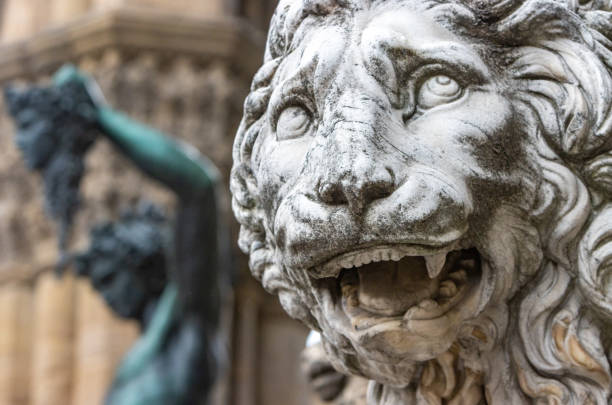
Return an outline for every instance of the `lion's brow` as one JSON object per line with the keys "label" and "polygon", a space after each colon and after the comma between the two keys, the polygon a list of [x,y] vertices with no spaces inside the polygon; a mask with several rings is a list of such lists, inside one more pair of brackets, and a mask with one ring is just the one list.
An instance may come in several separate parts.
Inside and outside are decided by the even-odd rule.
{"label": "lion's brow", "polygon": [[485,81],[489,74],[489,70],[480,57],[475,51],[466,46],[454,43],[446,42],[435,46],[421,47],[417,48],[411,47],[395,47],[387,49],[387,55],[392,55],[390,59],[394,66],[401,75],[408,75],[413,71],[422,66],[428,64],[442,64],[452,67],[455,71],[469,73],[471,76],[479,81]]}

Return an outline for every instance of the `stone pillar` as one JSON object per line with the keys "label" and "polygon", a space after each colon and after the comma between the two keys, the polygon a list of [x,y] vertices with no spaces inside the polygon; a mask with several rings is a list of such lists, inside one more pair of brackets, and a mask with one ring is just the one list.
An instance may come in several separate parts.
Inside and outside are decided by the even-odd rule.
{"label": "stone pillar", "polygon": [[1,30],[1,37],[2,42],[10,42],[26,38],[34,32],[35,28],[35,0],[6,0],[4,3],[4,11],[2,15],[2,22],[0,26]]}
{"label": "stone pillar", "polygon": [[[257,381],[257,404],[276,405],[305,405],[310,403],[310,389],[307,385],[306,381],[299,368],[301,354],[309,331],[302,325],[286,317],[277,303],[271,296],[265,295],[261,303],[258,324],[259,331],[257,342],[257,350],[259,361],[256,371]],[[264,383],[273,380],[274,384]]]}
{"label": "stone pillar", "polygon": [[29,374],[32,307],[32,295],[30,287],[24,283],[8,282],[0,287],[0,405],[28,405]]}
{"label": "stone pillar", "polygon": [[97,9],[103,9],[112,8],[117,6],[121,4],[125,0],[91,0],[92,4],[92,8]]}
{"label": "stone pillar", "polygon": [[34,3],[33,7],[35,8],[34,12],[34,26],[33,33],[38,32],[48,27],[52,20],[51,9],[55,2],[56,1],[42,0],[32,0]]}
{"label": "stone pillar", "polygon": [[176,12],[193,14],[199,16],[216,16],[221,15],[227,10],[227,0],[123,0],[122,2],[127,5],[140,6],[145,6],[149,8],[154,8],[170,10]]}
{"label": "stone pillar", "polygon": [[275,4],[265,0],[243,0],[239,8],[239,12],[246,17],[259,28],[263,29],[267,29],[270,21],[270,18],[273,12]]}
{"label": "stone pillar", "polygon": [[235,292],[238,299],[237,306],[237,320],[236,324],[237,334],[237,344],[235,348],[234,364],[237,383],[233,404],[238,405],[253,405],[257,404],[257,389],[256,385],[257,381],[258,349],[258,343],[259,327],[258,329],[259,298],[256,290],[253,289],[251,284],[251,288],[244,288]]}
{"label": "stone pillar", "polygon": [[52,24],[59,24],[68,22],[73,20],[88,10],[90,6],[90,0],[55,0],[50,2],[51,8],[50,12]]}
{"label": "stone pillar", "polygon": [[93,404],[98,404],[102,402],[114,375],[116,367],[138,336],[139,332],[136,323],[123,321],[115,318],[101,298],[91,287],[87,280],[78,280],[76,289],[75,342],[74,383],[72,399],[72,405]]}
{"label": "stone pillar", "polygon": [[60,278],[56,277],[52,272],[45,272],[39,277],[36,283],[33,302],[34,306],[33,323],[33,347],[31,405],[49,405],[68,404],[71,398],[73,353],[75,278],[69,273]]}

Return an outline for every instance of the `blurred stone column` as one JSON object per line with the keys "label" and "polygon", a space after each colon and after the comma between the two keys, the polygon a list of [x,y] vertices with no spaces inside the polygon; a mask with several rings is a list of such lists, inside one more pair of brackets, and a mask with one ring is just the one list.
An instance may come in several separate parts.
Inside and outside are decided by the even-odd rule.
{"label": "blurred stone column", "polygon": [[0,286],[0,405],[28,405],[30,367],[30,353],[32,306],[32,295],[30,286],[26,283],[20,282],[8,282]]}
{"label": "blurred stone column", "polygon": [[33,336],[32,382],[31,393],[31,405],[61,405],[68,404],[71,398],[73,356],[75,279],[69,272],[59,279],[51,272],[45,272],[38,277],[34,291]]}
{"label": "blurred stone column", "polygon": [[78,280],[76,288],[76,298],[75,302],[76,310],[76,328],[74,367],[74,383],[72,399],[72,405],[101,404],[114,375],[117,366],[126,352],[139,335],[138,327],[135,322],[128,322],[115,318],[100,296],[92,288],[87,280]]}
{"label": "blurred stone column", "polygon": [[246,287],[237,290],[236,295],[238,299],[237,304],[237,318],[236,322],[237,334],[237,343],[234,349],[235,354],[233,358],[236,376],[237,383],[233,404],[236,405],[253,405],[257,404],[257,393],[258,368],[259,308],[259,300],[258,291],[252,288],[252,282],[250,288]]}
{"label": "blurred stone column", "polygon": [[36,0],[5,0],[4,9],[2,16],[3,20],[0,25],[1,31],[1,37],[3,42],[10,42],[26,38],[32,34],[35,30],[36,8]]}
{"label": "blurred stone column", "polygon": [[122,1],[124,0],[92,0],[92,8],[99,9],[103,9],[112,8],[117,6],[124,2]]}
{"label": "blurred stone column", "polygon": [[205,16],[210,17],[214,15],[221,15],[229,8],[227,4],[228,0],[114,0],[126,5],[135,6],[144,6],[148,8],[166,9],[175,12],[192,14],[195,16]]}
{"label": "blurred stone column", "polygon": [[51,17],[51,24],[59,24],[71,21],[83,14],[88,10],[91,4],[91,0],[54,0],[50,2],[51,10],[50,9]]}

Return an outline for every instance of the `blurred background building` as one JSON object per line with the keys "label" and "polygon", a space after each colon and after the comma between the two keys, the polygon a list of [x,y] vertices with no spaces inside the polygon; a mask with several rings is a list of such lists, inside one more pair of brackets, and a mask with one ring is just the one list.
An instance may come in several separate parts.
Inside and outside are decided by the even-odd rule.
{"label": "blurred background building", "polygon": [[[232,143],[252,76],[261,62],[266,31],[276,0],[0,0],[0,82],[47,83],[51,74],[65,62],[72,62],[96,77],[111,105],[134,117],[193,144],[221,168],[227,182],[231,161]],[[138,335],[136,325],[116,319],[86,282],[69,275],[57,279],[52,271],[57,255],[54,227],[44,214],[40,178],[26,171],[13,142],[13,128],[0,101],[0,405],[100,405],[116,365]],[[303,326],[287,318],[274,298],[264,293],[248,274],[245,258],[233,249],[239,277],[233,305],[225,318],[231,363],[217,390],[215,403],[238,405],[303,405],[311,402],[297,363],[307,332]],[[120,209],[144,196],[172,209],[172,196],[143,177],[101,139],[87,159],[88,170],[83,184],[84,202],[77,222],[74,249],[85,244],[90,225],[116,216]],[[230,199],[227,190],[223,205],[235,242],[237,227],[229,215]]]}

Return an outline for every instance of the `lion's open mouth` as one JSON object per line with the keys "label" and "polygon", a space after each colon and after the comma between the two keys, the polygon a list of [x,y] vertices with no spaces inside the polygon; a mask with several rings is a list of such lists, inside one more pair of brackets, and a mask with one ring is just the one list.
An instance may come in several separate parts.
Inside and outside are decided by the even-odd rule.
{"label": "lion's open mouth", "polygon": [[438,318],[461,303],[480,283],[482,273],[480,256],[476,249],[457,250],[449,252],[423,256],[413,256],[392,248],[376,248],[361,253],[344,255],[327,263],[326,266],[338,266],[342,268],[338,276],[334,278],[336,300],[357,330],[368,328],[384,319],[417,319],[424,320]]}

